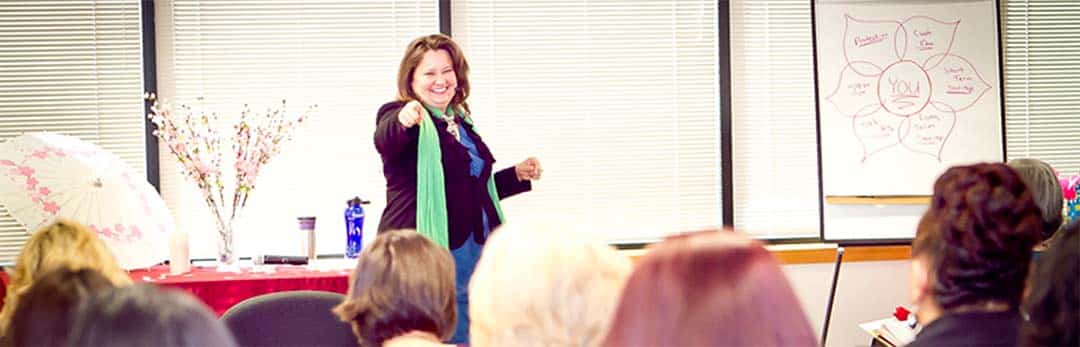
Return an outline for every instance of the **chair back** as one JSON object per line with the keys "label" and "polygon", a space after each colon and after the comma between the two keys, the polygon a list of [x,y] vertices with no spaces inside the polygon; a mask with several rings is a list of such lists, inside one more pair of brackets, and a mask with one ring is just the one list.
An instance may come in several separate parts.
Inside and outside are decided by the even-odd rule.
{"label": "chair back", "polygon": [[243,301],[231,308],[222,316],[221,320],[233,334],[239,346],[358,346],[357,337],[353,334],[351,325],[340,321],[330,310],[345,299],[343,294],[320,291],[288,291],[261,295]]}

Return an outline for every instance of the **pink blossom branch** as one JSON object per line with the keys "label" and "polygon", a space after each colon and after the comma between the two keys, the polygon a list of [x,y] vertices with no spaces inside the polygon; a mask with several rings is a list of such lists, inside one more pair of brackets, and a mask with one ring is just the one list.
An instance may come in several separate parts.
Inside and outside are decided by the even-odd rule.
{"label": "pink blossom branch", "polygon": [[[316,109],[315,105],[309,107],[303,114],[293,117],[287,116],[285,100],[279,108],[271,108],[264,114],[257,114],[250,111],[248,105],[244,105],[239,123],[234,126],[233,148],[235,152],[234,177],[236,182],[231,205],[225,205],[225,187],[222,177],[222,138],[215,127],[219,119],[216,113],[205,113],[201,107],[197,111],[186,105],[180,105],[178,114],[173,111],[173,106],[166,101],[159,101],[154,94],[147,94],[146,98],[153,103],[148,117],[158,128],[154,133],[166,146],[178,161],[184,174],[195,183],[202,193],[205,201],[214,215],[220,231],[231,225],[237,214],[246,204],[248,198],[255,187],[255,180],[262,167],[275,155],[280,152],[280,146],[291,139],[293,131]],[[198,97],[200,106],[203,99]],[[224,219],[227,211],[228,219]]]}

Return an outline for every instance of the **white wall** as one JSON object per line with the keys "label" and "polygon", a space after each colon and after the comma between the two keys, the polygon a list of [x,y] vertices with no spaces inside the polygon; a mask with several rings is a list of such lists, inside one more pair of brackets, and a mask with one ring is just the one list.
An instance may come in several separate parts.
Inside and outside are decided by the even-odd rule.
{"label": "white wall", "polygon": [[[858,328],[859,323],[875,320],[888,317],[897,305],[904,305],[910,309],[908,290],[909,285],[910,260],[894,261],[855,262],[842,264],[836,297],[831,318],[827,346],[847,347],[854,346],[868,346],[871,340],[867,333]],[[823,324],[833,270],[833,262],[812,264],[786,265],[783,268],[813,328],[820,337]]]}
{"label": "white wall", "polygon": [[[911,205],[855,204],[834,204],[824,203],[824,218],[825,242],[836,240],[860,240],[913,238],[919,220],[929,206],[925,204]],[[870,224],[873,228],[867,228]]]}

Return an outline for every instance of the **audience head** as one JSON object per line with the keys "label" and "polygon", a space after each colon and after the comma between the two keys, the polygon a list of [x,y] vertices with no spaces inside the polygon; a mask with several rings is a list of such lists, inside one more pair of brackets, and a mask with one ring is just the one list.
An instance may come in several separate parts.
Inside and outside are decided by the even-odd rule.
{"label": "audience head", "polygon": [[11,324],[4,337],[4,346],[60,346],[66,343],[75,309],[81,301],[96,293],[113,287],[113,283],[96,270],[88,269],[79,269],[57,268],[43,274],[19,296],[19,306],[13,313]]}
{"label": "audience head", "polygon": [[606,332],[619,295],[632,266],[629,260],[604,242],[585,231],[545,226],[539,224],[509,224],[495,231],[487,242],[470,283],[469,302],[471,345],[479,347],[497,346],[598,346]]}
{"label": "audience head", "polygon": [[[912,249],[912,300],[920,305],[920,313],[933,315],[955,311],[998,311],[1008,309],[1017,309],[1023,292],[1034,245],[1039,242],[1042,228],[1042,215],[1025,183],[1012,169],[1002,164],[976,164],[976,165],[952,167],[937,179],[929,208],[920,220]],[[920,319],[932,320],[937,317],[920,316]]]}
{"label": "audience head", "polygon": [[457,322],[455,294],[454,263],[449,251],[413,230],[395,230],[380,233],[371,245],[366,246],[360,254],[357,266],[352,274],[350,287],[346,300],[333,310],[344,322],[351,322],[362,346],[381,346],[385,340],[412,332],[427,332],[443,340],[450,339]]}
{"label": "audience head", "polygon": [[624,291],[605,343],[610,346],[812,346],[818,342],[779,264],[760,243],[740,234],[727,231],[703,231],[671,237],[654,247],[637,263]]}
{"label": "audience head", "polygon": [[232,336],[224,326],[204,304],[185,292],[174,289],[166,289],[147,284],[119,287],[104,291],[82,302],[77,310],[69,339],[69,346],[109,346],[126,347],[147,346],[196,347],[236,346]]}
{"label": "audience head", "polygon": [[1022,331],[1022,344],[1026,346],[1080,346],[1080,290],[1080,221],[1074,221],[1064,228],[1038,263],[1032,281],[1032,288],[1026,300],[1025,307],[1029,317]]}
{"label": "audience head", "polygon": [[113,255],[93,231],[75,222],[64,220],[58,221],[33,233],[25,243],[16,259],[14,270],[10,272],[10,282],[8,286],[4,305],[0,314],[0,327],[6,328],[10,323],[12,313],[18,308],[19,296],[43,273],[56,268],[71,269],[92,269],[97,270],[114,285],[127,285],[131,283],[130,277],[118,264]]}
{"label": "audience head", "polygon": [[1042,235],[1043,239],[1049,239],[1061,226],[1063,219],[1063,195],[1057,175],[1050,165],[1037,159],[1016,159],[1008,162],[1009,166],[1018,174],[1028,187],[1036,204],[1041,209],[1043,222]]}

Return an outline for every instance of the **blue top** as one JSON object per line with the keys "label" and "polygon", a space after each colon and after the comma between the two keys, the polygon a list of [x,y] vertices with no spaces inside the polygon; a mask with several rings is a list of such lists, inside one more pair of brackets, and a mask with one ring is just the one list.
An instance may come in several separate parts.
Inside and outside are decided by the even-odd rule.
{"label": "blue top", "polygon": [[483,169],[484,163],[482,159],[479,155],[478,149],[468,133],[467,128],[463,126],[459,126],[460,143],[467,148],[469,154],[471,159],[470,168],[470,174],[474,177],[478,177]]}
{"label": "blue top", "polygon": [[[482,246],[470,236],[463,245],[451,252],[455,262],[455,278],[457,294],[458,324],[455,328],[455,332],[449,342],[457,344],[469,344],[468,328],[470,320],[468,314],[468,284],[476,264],[480,257]],[[478,151],[465,126],[459,126],[460,143],[467,149],[471,159],[470,166],[470,174],[474,177],[479,177],[484,165],[483,159],[479,155]],[[488,235],[490,231],[490,226],[486,212],[482,212],[484,234]]]}

